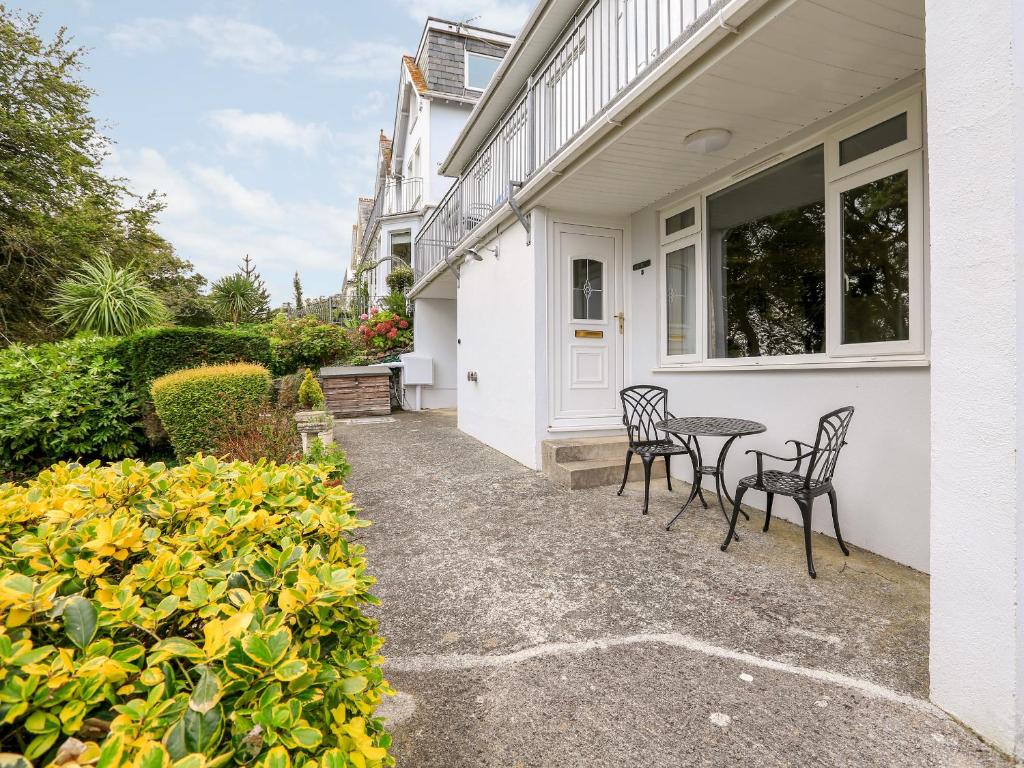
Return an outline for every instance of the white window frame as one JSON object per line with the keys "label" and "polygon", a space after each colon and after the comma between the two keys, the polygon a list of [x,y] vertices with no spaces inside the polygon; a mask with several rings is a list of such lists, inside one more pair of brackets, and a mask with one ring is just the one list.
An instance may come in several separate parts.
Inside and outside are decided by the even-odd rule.
{"label": "white window frame", "polygon": [[[659,212],[659,241],[662,246],[680,239],[691,237],[702,230],[702,201],[700,196],[694,196],[681,203],[665,209]],[[690,208],[694,208],[694,224],[679,231],[671,234],[666,234],[666,224],[668,219]]]}
{"label": "white window frame", "polygon": [[476,56],[493,60],[499,62],[499,67],[502,57],[471,51],[467,47],[464,51],[464,87],[468,90],[474,91],[479,93],[483,93],[489,85],[491,81],[489,80],[487,85],[481,88],[470,85],[469,78],[469,62],[471,56]]}
{"label": "white window frame", "polygon": [[[699,231],[686,236],[673,238],[670,243],[662,245],[658,253],[656,290],[658,291],[659,325],[658,339],[660,364],[668,366],[694,363],[702,360],[707,344],[707,313],[706,290],[707,260],[702,256],[705,252],[703,240]],[[696,341],[693,353],[674,355],[668,354],[668,325],[667,320],[668,308],[666,299],[667,279],[667,254],[691,246],[695,247],[695,313],[694,332]]]}
{"label": "white window frame", "polygon": [[[903,98],[839,126],[829,132],[826,142],[826,179],[831,182],[859,172],[890,159],[921,149],[923,141],[921,92],[918,92],[911,96]],[[839,165],[840,155],[839,148],[841,142],[903,113],[907,113],[907,138],[900,142],[890,145],[844,165]]]}
{"label": "white window frame", "polygon": [[[925,265],[923,235],[923,181],[922,152],[916,152],[893,158],[827,184],[826,211],[827,266],[826,275],[826,347],[830,356],[848,358],[855,357],[923,354],[924,350]],[[908,175],[908,237],[909,339],[900,341],[888,341],[842,344],[843,301],[842,234],[840,200],[842,193],[863,185],[905,171]]]}
{"label": "white window frame", "polygon": [[[858,365],[874,362],[881,364],[927,364],[927,245],[924,238],[926,207],[924,164],[922,90],[918,90],[877,106],[837,126],[831,126],[784,149],[769,160],[717,181],[657,212],[658,242],[657,282],[659,366],[664,368],[743,369]],[[703,223],[707,221],[707,198],[819,145],[824,145],[826,223],[825,242],[826,296],[825,347],[822,353],[736,358],[711,358],[708,243]],[[839,202],[842,192],[904,170],[908,172],[910,335],[909,340],[842,345],[842,251]],[[696,355],[667,355],[667,313],[664,270],[666,254],[688,243],[692,237],[697,244],[698,287],[696,312],[699,331]],[[839,167],[839,142],[902,113],[907,112],[907,139]],[[672,235],[665,235],[665,219],[696,204],[695,225]]]}

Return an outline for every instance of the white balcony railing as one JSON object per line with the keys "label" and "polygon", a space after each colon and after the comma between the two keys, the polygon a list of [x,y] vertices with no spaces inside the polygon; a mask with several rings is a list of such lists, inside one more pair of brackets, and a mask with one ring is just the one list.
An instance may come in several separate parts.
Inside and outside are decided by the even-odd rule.
{"label": "white balcony railing", "polygon": [[423,189],[423,181],[420,177],[391,179],[379,188],[375,198],[374,205],[362,235],[359,247],[360,254],[364,254],[369,244],[376,236],[377,230],[381,217],[411,212],[416,210],[422,205]]}
{"label": "white balcony railing", "polygon": [[628,87],[711,17],[726,0],[587,0],[549,53],[531,75],[525,87],[479,149],[470,164],[421,227],[414,244],[414,265],[417,281],[429,273],[486,218],[509,199],[512,190],[544,166],[618,99]]}

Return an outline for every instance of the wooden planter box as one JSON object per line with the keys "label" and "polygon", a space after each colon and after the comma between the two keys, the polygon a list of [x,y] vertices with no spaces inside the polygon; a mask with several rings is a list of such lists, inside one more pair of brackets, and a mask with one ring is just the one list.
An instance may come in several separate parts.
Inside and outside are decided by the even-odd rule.
{"label": "wooden planter box", "polygon": [[391,411],[390,382],[391,370],[384,366],[345,366],[343,367],[325,367],[320,370],[320,379],[325,398],[325,410],[337,417],[379,416],[388,415]]}

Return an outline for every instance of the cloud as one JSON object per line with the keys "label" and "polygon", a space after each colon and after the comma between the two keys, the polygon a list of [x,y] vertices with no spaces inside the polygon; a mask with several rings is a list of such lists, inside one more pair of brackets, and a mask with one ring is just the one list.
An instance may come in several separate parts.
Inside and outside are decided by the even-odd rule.
{"label": "cloud", "polygon": [[118,49],[127,52],[139,52],[149,50],[157,50],[166,46],[180,31],[180,23],[171,20],[156,18],[140,18],[126,23],[118,24],[108,33],[107,37],[111,44]]}
{"label": "cloud", "polygon": [[313,123],[299,123],[280,112],[266,113],[246,112],[236,109],[221,109],[208,113],[208,120],[226,135],[228,142],[228,150],[235,152],[253,145],[270,144],[311,155],[329,135],[326,125]]}
{"label": "cloud", "polygon": [[363,80],[397,78],[403,48],[394,42],[377,40],[357,40],[340,43],[335,51],[327,52],[311,47],[292,44],[284,40],[272,29],[246,21],[218,16],[195,15],[183,21],[161,18],[141,18],[117,25],[107,36],[110,43],[123,52],[136,53],[163,49],[170,45],[190,41],[200,46],[209,59],[233,64],[250,71],[269,74],[286,72],[298,67],[305,67],[322,76],[340,79]]}
{"label": "cloud", "polygon": [[404,4],[412,20],[422,22],[428,15],[454,21],[466,21],[472,25],[512,34],[517,33],[529,15],[534,3],[521,0],[409,0]]}
{"label": "cloud", "polygon": [[265,280],[276,304],[290,299],[292,274],[298,269],[307,285],[306,292],[309,296],[339,292],[349,258],[350,232],[355,210],[328,205],[315,199],[282,200],[265,190],[249,187],[222,167],[191,163],[181,172],[155,148],[116,151],[108,160],[109,171],[126,178],[135,192],[143,193],[155,188],[164,193],[167,206],[157,229],[210,281],[234,272],[245,253],[251,255]]}
{"label": "cloud", "polygon": [[185,21],[185,29],[197,38],[212,59],[231,62],[255,71],[284,71],[298,63],[319,61],[323,56],[312,48],[288,45],[274,31],[262,26],[229,18],[206,16],[194,16]]}

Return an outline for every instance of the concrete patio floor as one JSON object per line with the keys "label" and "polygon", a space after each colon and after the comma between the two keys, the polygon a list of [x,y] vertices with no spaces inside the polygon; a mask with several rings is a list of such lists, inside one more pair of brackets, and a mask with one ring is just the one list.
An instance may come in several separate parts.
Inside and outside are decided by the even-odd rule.
{"label": "concrete patio floor", "polygon": [[383,705],[400,768],[479,766],[1005,766],[1011,763],[927,702],[928,580],[924,575],[856,548],[844,559],[832,539],[815,535],[816,581],[806,577],[800,530],[779,519],[762,535],[760,514],[739,527],[743,540],[720,552],[726,526],[717,507],[687,513],[669,533],[663,527],[678,507],[685,484],[670,493],[658,482],[649,517],[641,517],[642,487],[631,487],[619,498],[612,487],[570,492],[456,430],[454,412],[396,413],[393,420],[338,424],[337,435],[354,468],[347,485],[372,526],[360,532],[383,605],[376,611],[386,643],[386,675],[398,693]]}

